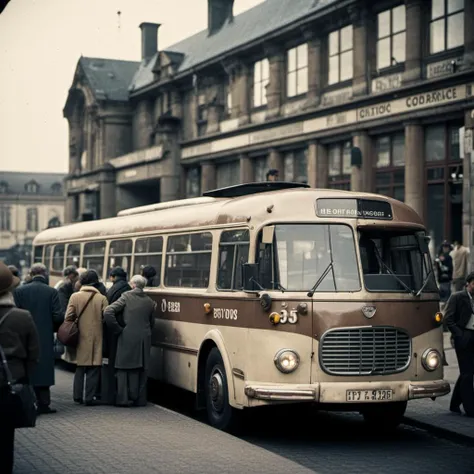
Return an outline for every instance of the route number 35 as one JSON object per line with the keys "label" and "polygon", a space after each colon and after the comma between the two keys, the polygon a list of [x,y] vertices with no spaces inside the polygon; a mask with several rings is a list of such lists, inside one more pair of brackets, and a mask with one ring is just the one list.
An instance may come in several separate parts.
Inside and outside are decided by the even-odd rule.
{"label": "route number 35", "polygon": [[281,310],[280,313],[281,317],[280,322],[280,324],[283,324],[288,323],[293,324],[297,323],[298,318],[298,314],[296,310],[291,310],[289,311],[285,310]]}

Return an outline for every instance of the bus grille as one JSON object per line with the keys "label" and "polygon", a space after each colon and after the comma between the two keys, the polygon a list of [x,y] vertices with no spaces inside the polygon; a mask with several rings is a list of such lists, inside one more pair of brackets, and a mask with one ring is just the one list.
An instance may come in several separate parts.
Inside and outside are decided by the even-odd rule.
{"label": "bus grille", "polygon": [[324,334],[320,344],[320,365],[326,373],[334,375],[386,375],[404,371],[409,365],[411,357],[411,340],[407,333],[394,327],[363,327],[359,328],[348,328],[331,330]]}

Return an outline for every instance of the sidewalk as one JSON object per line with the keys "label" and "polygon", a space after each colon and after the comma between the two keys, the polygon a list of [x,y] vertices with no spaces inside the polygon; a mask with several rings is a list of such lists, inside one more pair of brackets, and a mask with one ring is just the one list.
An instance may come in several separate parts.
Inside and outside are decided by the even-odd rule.
{"label": "sidewalk", "polygon": [[459,373],[457,361],[454,350],[451,345],[449,333],[444,333],[444,345],[447,359],[449,366],[444,368],[444,377],[451,385],[451,393],[445,396],[438,398],[434,401],[430,399],[425,399],[410,401],[405,416],[407,423],[416,426],[438,432],[444,435],[474,443],[474,419],[449,412],[449,406],[452,392]]}
{"label": "sidewalk", "polygon": [[126,409],[106,406],[88,407],[74,405],[71,394],[72,374],[57,369],[56,374],[56,385],[53,389],[53,406],[59,410],[56,414],[39,416],[36,428],[16,430],[15,474],[74,474],[163,473],[170,474],[187,472],[207,474],[211,472],[228,473],[310,473],[314,471],[271,452],[181,415],[151,404],[146,407]]}

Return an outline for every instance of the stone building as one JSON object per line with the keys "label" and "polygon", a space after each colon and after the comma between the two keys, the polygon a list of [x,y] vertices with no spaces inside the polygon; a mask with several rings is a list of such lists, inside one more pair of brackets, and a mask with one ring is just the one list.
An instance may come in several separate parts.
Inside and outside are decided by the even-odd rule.
{"label": "stone building", "polygon": [[[141,62],[80,58],[64,112],[70,126],[70,172],[67,182],[69,220],[109,217],[123,208],[196,195],[212,188],[265,179],[267,169],[278,168],[280,179],[306,181],[312,186],[376,192],[402,199],[423,216],[438,246],[444,238],[469,241],[470,146],[463,155],[459,129],[472,130],[474,102],[474,0],[267,0],[234,18],[233,0],[208,0],[208,28],[164,50],[158,45],[158,24],[141,23],[142,51]],[[352,148],[360,148],[361,159],[351,155]]]}
{"label": "stone building", "polygon": [[19,265],[23,259],[28,266],[30,260],[33,238],[41,231],[49,227],[61,226],[64,221],[66,199],[63,186],[65,174],[44,173],[0,172],[0,258],[10,264]]}

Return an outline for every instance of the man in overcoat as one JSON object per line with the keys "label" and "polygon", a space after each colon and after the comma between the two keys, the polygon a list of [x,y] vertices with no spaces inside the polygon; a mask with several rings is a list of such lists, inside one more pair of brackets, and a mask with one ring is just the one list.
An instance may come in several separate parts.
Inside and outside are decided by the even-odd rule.
{"label": "man in overcoat", "polygon": [[54,366],[55,362],[54,349],[54,338],[55,326],[60,325],[63,319],[57,290],[48,286],[47,269],[43,264],[37,263],[31,267],[30,274],[32,279],[29,284],[18,286],[14,292],[14,299],[17,307],[30,312],[36,325],[40,343],[40,356],[39,361],[30,378],[30,383],[34,388],[36,394],[39,414],[46,414],[55,413],[57,410],[50,408],[51,400],[50,387],[55,384]]}
{"label": "man in overcoat", "polygon": [[[154,315],[156,304],[143,290],[147,282],[145,278],[139,275],[134,275],[130,281],[132,290],[123,294],[117,301],[105,309],[104,316],[107,327],[119,335],[118,340],[115,367],[117,371],[117,381],[118,389],[116,405],[121,406],[146,406],[146,391],[147,375],[151,346],[151,336],[154,325]],[[116,316],[123,312],[124,328],[118,322]]]}
{"label": "man in overcoat", "polygon": [[76,266],[67,266],[63,271],[64,280],[61,285],[58,289],[58,293],[60,301],[62,314],[65,315],[70,298],[74,292],[74,287],[79,275]]}
{"label": "man in overcoat", "polygon": [[470,417],[474,417],[474,387],[473,387],[474,375],[474,273],[470,273],[466,279],[466,286],[465,290],[454,293],[448,301],[445,313],[445,317],[446,325],[453,335],[455,352],[458,360],[460,374],[454,388],[451,400],[450,409],[452,412],[461,413],[460,406],[462,403],[466,416]]}

